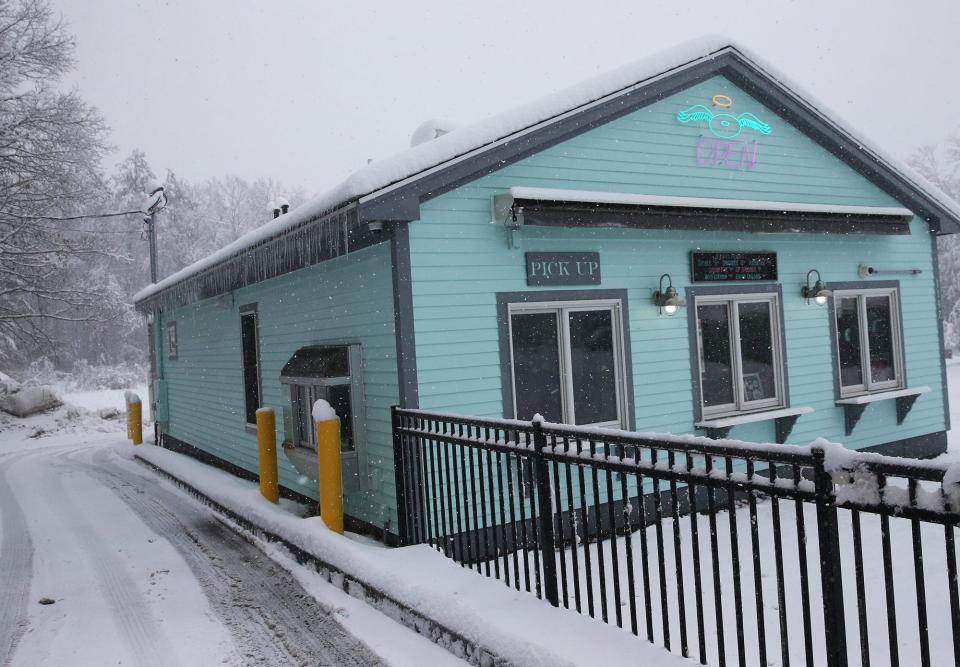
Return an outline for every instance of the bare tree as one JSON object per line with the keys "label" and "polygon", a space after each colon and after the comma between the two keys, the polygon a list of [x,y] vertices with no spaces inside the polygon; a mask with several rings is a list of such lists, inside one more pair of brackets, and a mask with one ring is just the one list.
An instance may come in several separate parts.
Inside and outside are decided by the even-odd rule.
{"label": "bare tree", "polygon": [[93,261],[103,256],[116,257],[116,250],[97,233],[104,221],[83,219],[78,213],[103,204],[106,190],[98,168],[105,151],[106,128],[99,114],[82,100],[77,92],[58,90],[61,79],[73,63],[74,42],[45,0],[0,0],[0,360],[47,352],[56,345],[56,322],[82,322],[112,317],[121,296],[109,276],[92,269]]}

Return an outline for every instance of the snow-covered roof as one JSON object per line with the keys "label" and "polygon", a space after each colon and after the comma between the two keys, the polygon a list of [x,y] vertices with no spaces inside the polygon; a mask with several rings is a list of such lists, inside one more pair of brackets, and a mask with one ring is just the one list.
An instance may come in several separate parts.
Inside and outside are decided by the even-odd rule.
{"label": "snow-covered roof", "polygon": [[369,200],[485,151],[507,140],[556,122],[613,98],[650,84],[679,70],[727,53],[734,53],[768,75],[801,101],[824,122],[857,142],[860,148],[878,162],[886,165],[952,215],[960,227],[960,206],[905,164],[865,141],[835,114],[760,58],[725,37],[710,36],[684,43],[667,51],[645,58],[508,111],[471,124],[462,125],[445,134],[363,167],[336,186],[314,197],[304,205],[263,225],[216,252],[145,288],[134,296],[134,302],[140,302],[186,279],[199,274],[269,239],[353,202]]}

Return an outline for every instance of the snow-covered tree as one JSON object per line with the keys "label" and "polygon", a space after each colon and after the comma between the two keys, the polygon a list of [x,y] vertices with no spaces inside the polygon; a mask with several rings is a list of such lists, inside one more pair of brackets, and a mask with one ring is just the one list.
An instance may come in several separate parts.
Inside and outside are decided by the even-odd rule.
{"label": "snow-covered tree", "polygon": [[[54,349],[59,323],[94,321],[114,317],[119,296],[114,281],[80,269],[94,259],[113,254],[95,232],[97,222],[72,217],[103,205],[105,188],[98,168],[105,150],[105,127],[99,114],[74,91],[63,92],[59,87],[63,76],[73,64],[73,41],[60,21],[56,20],[45,0],[0,0],[0,362]],[[77,273],[87,276],[82,282],[74,279]]]}
{"label": "snow-covered tree", "polygon": [[[938,237],[938,258],[940,269],[940,295],[945,336],[944,343],[949,349],[957,349],[960,344],[956,333],[960,328],[960,239],[955,234]],[[910,164],[924,177],[956,201],[960,202],[960,133],[942,145],[924,147],[917,151],[911,159]]]}
{"label": "snow-covered tree", "polygon": [[[158,180],[144,152],[135,149],[107,179],[100,168],[106,149],[107,130],[99,114],[74,90],[62,91],[63,75],[73,66],[74,42],[45,0],[0,0],[0,366],[22,365],[39,356],[50,358],[57,368],[69,367],[73,360],[84,359],[96,364],[145,360],[146,340],[142,318],[132,310],[132,295],[149,282],[149,256],[140,209],[150,185]],[[304,199],[302,191],[290,192],[269,179],[251,182],[232,175],[192,185],[168,169],[164,175],[167,206],[156,218],[160,276],[169,275],[269,220],[265,202],[281,193],[295,205]]]}

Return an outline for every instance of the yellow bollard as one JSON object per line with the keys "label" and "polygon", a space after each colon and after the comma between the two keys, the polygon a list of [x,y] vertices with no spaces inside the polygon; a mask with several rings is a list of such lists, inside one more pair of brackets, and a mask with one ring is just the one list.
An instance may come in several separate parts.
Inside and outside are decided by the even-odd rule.
{"label": "yellow bollard", "polygon": [[332,407],[322,399],[316,402],[313,407],[313,416],[316,428],[320,500],[320,515],[327,527],[338,533],[343,534],[344,530],[341,462],[340,421]]}
{"label": "yellow bollard", "polygon": [[258,408],[256,415],[259,467],[259,480],[260,492],[263,497],[275,504],[279,502],[278,468],[276,442],[275,413],[273,408]]}
{"label": "yellow bollard", "polygon": [[127,392],[125,396],[127,409],[127,435],[134,445],[138,445],[142,444],[142,407],[141,400],[138,395],[132,392]]}

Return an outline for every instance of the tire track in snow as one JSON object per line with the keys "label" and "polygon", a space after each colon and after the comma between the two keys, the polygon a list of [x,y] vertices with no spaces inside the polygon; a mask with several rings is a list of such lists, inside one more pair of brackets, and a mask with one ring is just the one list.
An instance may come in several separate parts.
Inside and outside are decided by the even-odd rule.
{"label": "tire track in snow", "polygon": [[6,479],[6,474],[15,462],[25,456],[9,456],[0,462],[0,545],[0,665],[10,665],[18,643],[28,626],[28,599],[32,578],[33,556],[33,546],[24,514]]}
{"label": "tire track in snow", "polygon": [[378,657],[364,644],[348,633],[337,621],[332,611],[323,607],[305,591],[294,578],[259,549],[227,526],[208,508],[164,485],[155,477],[118,465],[106,451],[97,451],[88,464],[71,455],[74,464],[112,489],[153,531],[167,539],[182,555],[207,596],[212,608],[232,634],[240,653],[247,663],[362,666],[382,664]]}
{"label": "tire track in snow", "polygon": [[[60,491],[52,496],[71,499],[56,506],[64,516],[80,546],[81,552],[87,555],[94,570],[98,585],[111,611],[111,616],[134,660],[134,664],[148,666],[163,665],[173,653],[173,648],[162,629],[155,621],[137,584],[127,573],[125,564],[107,545],[111,543],[96,525],[88,521],[82,509],[85,504],[82,497],[67,489],[60,474],[47,475],[52,485]],[[71,470],[71,466],[59,461],[51,464],[60,470]]]}
{"label": "tire track in snow", "polygon": [[30,456],[42,456],[50,453],[66,451],[77,451],[88,448],[91,446],[75,445],[61,445],[57,446],[45,446],[34,448],[29,448],[17,449],[12,451],[0,452],[0,464],[7,464],[15,460]]}

